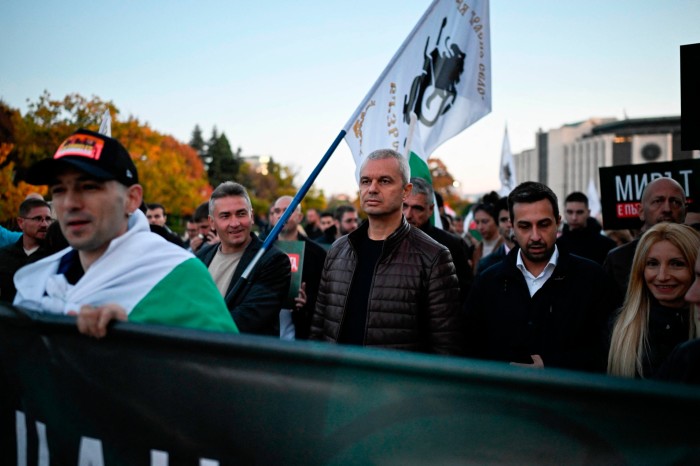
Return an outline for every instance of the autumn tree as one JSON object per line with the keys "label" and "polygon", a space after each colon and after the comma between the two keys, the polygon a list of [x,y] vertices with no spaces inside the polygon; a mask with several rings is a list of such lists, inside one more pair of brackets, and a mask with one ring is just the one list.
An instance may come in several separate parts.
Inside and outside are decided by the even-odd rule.
{"label": "autumn tree", "polygon": [[278,164],[270,157],[252,156],[244,159],[239,172],[238,180],[248,191],[256,214],[265,216],[273,202],[279,197],[285,195],[295,196],[297,190],[293,183],[295,174],[291,168]]}
{"label": "autumn tree", "polygon": [[455,179],[446,166],[439,158],[430,158],[428,162],[435,191],[441,194],[445,203],[458,213],[462,212],[469,205],[468,201],[462,199],[456,187]]}
{"label": "autumn tree", "polygon": [[15,181],[15,170],[16,158],[11,160],[10,155],[16,146],[16,124],[22,119],[18,110],[12,109],[0,101],[0,184],[3,188],[0,194],[0,222],[8,225],[17,215],[19,205],[30,192],[38,192],[42,195],[46,193],[46,189],[29,185],[21,181]]}
{"label": "autumn tree", "polygon": [[[7,217],[6,211],[17,209],[16,197],[23,197],[28,189],[38,191],[36,187],[29,188],[20,181],[26,169],[38,160],[51,157],[65,137],[81,127],[97,131],[105,110],[109,109],[112,116],[112,135],[126,147],[134,160],[139,172],[139,181],[144,187],[145,198],[150,201],[163,203],[174,215],[192,213],[198,204],[207,199],[211,191],[203,165],[196,152],[187,145],[179,142],[173,138],[153,130],[133,117],[120,121],[117,108],[110,102],[105,102],[96,97],[87,99],[77,94],[71,94],[62,99],[53,99],[47,91],[35,102],[29,102],[27,113],[23,116],[16,110],[6,109],[5,114],[10,114],[9,118],[0,119],[0,135],[5,141],[0,158],[0,181],[5,187],[5,197],[0,197],[0,215]],[[20,192],[11,201],[4,199],[16,190]]]}
{"label": "autumn tree", "polygon": [[2,148],[0,152],[0,181],[4,188],[0,198],[0,220],[5,220],[16,215],[15,211],[28,192],[39,192],[45,195],[46,189],[42,187],[34,187],[22,182],[24,174],[33,163],[41,159],[51,157],[65,137],[79,127],[87,127],[98,124],[105,109],[115,109],[110,102],[105,102],[95,97],[89,100],[77,94],[70,94],[61,99],[53,99],[46,90],[35,102],[29,102],[27,113],[23,117],[18,110],[10,108],[3,104],[2,135]]}
{"label": "autumn tree", "polygon": [[191,215],[197,206],[209,197],[211,189],[206,179],[203,165],[196,151],[188,145],[177,141],[171,136],[164,135],[153,130],[149,126],[132,117],[125,122],[114,124],[112,130],[114,137],[123,143],[132,156],[139,173],[139,180],[144,190],[144,201],[162,203],[172,216]]}

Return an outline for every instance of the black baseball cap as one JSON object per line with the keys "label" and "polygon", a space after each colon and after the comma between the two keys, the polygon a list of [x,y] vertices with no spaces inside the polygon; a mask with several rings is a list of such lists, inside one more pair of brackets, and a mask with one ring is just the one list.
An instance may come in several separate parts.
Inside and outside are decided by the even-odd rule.
{"label": "black baseball cap", "polygon": [[130,186],[138,183],[138,176],[136,168],[128,152],[117,140],[99,133],[84,129],[80,129],[68,137],[60,146],[52,158],[39,161],[30,167],[25,177],[27,183],[35,185],[49,185],[54,183],[58,174],[63,169],[68,166],[76,168],[100,180],[115,180],[126,186]]}

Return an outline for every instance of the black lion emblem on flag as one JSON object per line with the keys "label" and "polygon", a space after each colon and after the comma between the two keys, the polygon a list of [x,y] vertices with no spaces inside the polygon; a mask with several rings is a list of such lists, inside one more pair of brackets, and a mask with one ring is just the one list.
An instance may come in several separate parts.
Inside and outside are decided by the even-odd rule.
{"label": "black lion emblem on flag", "polygon": [[409,124],[411,111],[415,112],[419,120],[425,125],[431,127],[436,123],[439,117],[449,111],[458,96],[456,87],[464,70],[466,54],[455,44],[449,44],[450,36],[446,37],[444,43],[444,51],[440,51],[440,42],[443,31],[447,23],[447,18],[443,18],[442,24],[434,48],[428,53],[430,37],[427,38],[424,50],[424,61],[422,73],[414,78],[409,94],[404,96],[403,114],[405,123]]}

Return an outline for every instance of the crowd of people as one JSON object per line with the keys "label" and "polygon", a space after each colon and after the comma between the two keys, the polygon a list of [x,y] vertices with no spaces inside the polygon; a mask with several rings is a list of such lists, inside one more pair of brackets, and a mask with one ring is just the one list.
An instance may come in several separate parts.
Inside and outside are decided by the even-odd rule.
{"label": "crowd of people", "polygon": [[[364,222],[351,204],[323,212],[295,206],[272,246],[263,251],[263,240],[293,202],[289,195],[274,200],[266,225],[257,225],[247,188],[230,180],[219,185],[186,221],[184,239],[168,228],[166,206],[157,202],[145,204],[137,171],[126,149],[115,139],[82,128],[67,138],[53,156],[30,167],[25,181],[50,188],[51,203],[33,194],[18,207],[18,232],[0,231],[0,300],[33,311],[75,315],[79,331],[95,338],[104,337],[112,320],[130,321],[233,333],[247,333],[291,340],[310,340],[486,359],[536,369],[552,367],[640,378],[654,378],[699,383],[700,235],[696,203],[687,204],[684,189],[671,178],[658,178],[645,186],[638,211],[642,226],[637,235],[607,233],[590,213],[587,196],[576,191],[564,198],[563,223],[556,194],[543,183],[523,182],[503,198],[491,192],[472,208],[475,234],[444,218],[442,229],[432,220],[441,200],[428,181],[411,177],[407,159],[391,149],[378,150],[365,157],[360,168],[359,199]],[[303,263],[293,265],[284,249],[289,242],[301,244]],[[300,265],[298,285],[291,277]]]}

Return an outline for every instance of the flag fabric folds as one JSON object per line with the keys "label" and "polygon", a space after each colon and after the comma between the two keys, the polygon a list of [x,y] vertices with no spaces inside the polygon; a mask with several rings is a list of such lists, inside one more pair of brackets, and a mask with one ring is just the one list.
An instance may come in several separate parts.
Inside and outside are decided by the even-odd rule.
{"label": "flag fabric folds", "polygon": [[109,109],[106,109],[103,115],[100,126],[98,132],[106,136],[111,137],[111,115]]}
{"label": "flag fabric folds", "polygon": [[596,218],[600,215],[602,210],[600,197],[597,190],[594,179],[590,177],[587,189],[587,193],[588,201],[590,212],[590,216]]}
{"label": "flag fabric folds", "polygon": [[[491,108],[491,82],[489,15],[489,0],[435,0],[406,39],[344,128],[347,133],[345,139],[349,146],[356,164],[356,176],[359,180],[359,168],[364,157],[376,149],[391,148],[407,156],[411,163],[413,173],[427,171],[427,159],[438,146],[490,112]],[[410,112],[416,113],[417,120],[413,134],[409,138]]]}
{"label": "flag fabric folds", "polygon": [[506,196],[517,186],[516,173],[514,161],[510,146],[507,127],[506,127],[503,140],[499,175],[500,177],[501,187],[498,193],[502,196]]}

